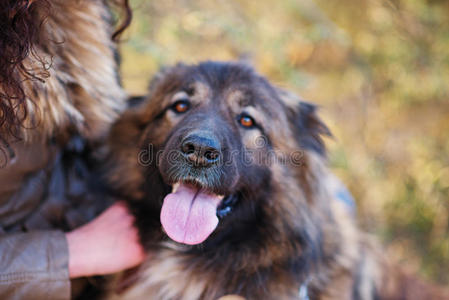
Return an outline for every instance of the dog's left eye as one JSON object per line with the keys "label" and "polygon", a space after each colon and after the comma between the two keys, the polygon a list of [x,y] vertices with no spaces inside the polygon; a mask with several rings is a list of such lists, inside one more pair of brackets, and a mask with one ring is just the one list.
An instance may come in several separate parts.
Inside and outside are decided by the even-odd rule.
{"label": "dog's left eye", "polygon": [[179,100],[175,102],[171,107],[172,110],[177,113],[183,113],[190,109],[190,102],[187,100]]}
{"label": "dog's left eye", "polygon": [[239,117],[239,121],[240,125],[246,128],[251,128],[255,126],[255,122],[253,118],[245,114],[244,114]]}

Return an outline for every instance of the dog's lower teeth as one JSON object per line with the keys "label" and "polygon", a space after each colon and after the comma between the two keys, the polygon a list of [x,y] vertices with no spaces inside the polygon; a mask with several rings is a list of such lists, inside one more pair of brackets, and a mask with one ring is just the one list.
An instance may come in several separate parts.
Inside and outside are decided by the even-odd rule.
{"label": "dog's lower teeth", "polygon": [[179,181],[178,183],[173,184],[172,189],[172,193],[176,193],[176,192],[180,185]]}
{"label": "dog's lower teeth", "polygon": [[[176,193],[181,183],[180,182],[176,182],[178,183],[174,183],[172,186],[172,190],[171,193]],[[217,197],[221,200],[222,200],[226,197],[223,195],[217,195]]]}

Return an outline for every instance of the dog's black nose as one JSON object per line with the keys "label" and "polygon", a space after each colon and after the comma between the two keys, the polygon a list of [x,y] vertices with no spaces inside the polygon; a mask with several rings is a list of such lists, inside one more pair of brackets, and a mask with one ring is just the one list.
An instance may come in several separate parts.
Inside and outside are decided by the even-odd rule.
{"label": "dog's black nose", "polygon": [[220,143],[216,138],[202,134],[190,134],[182,141],[181,146],[181,151],[186,158],[192,163],[196,166],[203,167],[208,167],[217,163],[220,161]]}

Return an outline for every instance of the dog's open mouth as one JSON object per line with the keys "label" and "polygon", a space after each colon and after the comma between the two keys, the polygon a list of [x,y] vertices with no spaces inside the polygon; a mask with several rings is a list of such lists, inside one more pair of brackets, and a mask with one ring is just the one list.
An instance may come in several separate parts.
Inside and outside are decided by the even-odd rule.
{"label": "dog's open mouth", "polygon": [[165,231],[170,238],[177,242],[192,245],[199,244],[208,238],[210,234],[214,231],[217,226],[219,221],[217,212],[230,209],[222,206],[224,196],[214,194],[200,187],[187,183],[178,183],[173,186],[173,191],[164,198],[163,204],[160,217],[162,225]]}

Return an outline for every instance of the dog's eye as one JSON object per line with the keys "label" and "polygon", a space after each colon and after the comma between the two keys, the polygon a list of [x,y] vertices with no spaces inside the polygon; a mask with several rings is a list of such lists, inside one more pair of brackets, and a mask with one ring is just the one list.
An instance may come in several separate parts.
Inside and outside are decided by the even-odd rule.
{"label": "dog's eye", "polygon": [[190,109],[190,102],[187,100],[178,100],[173,104],[171,108],[174,112],[179,113],[183,113]]}
{"label": "dog's eye", "polygon": [[242,115],[239,117],[239,121],[240,125],[246,128],[251,128],[255,126],[255,122],[253,118],[247,115]]}

